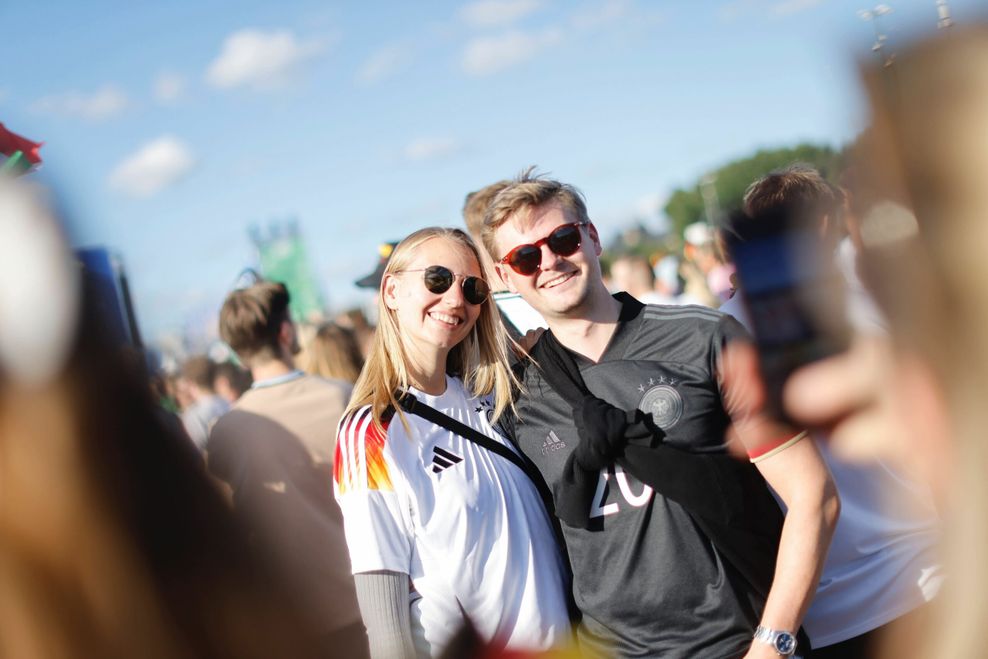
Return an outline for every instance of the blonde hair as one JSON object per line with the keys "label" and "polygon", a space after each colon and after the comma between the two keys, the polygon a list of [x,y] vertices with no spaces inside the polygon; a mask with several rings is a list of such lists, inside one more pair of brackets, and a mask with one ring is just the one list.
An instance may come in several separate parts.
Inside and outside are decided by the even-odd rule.
{"label": "blonde hair", "polygon": [[331,322],[320,326],[297,359],[302,369],[311,374],[327,378],[341,379],[353,384],[359,376],[363,361],[356,335],[354,331]]}
{"label": "blonde hair", "polygon": [[534,209],[553,202],[559,203],[572,217],[573,221],[590,222],[586,206],[581,192],[574,187],[546,177],[536,172],[535,166],[531,166],[518,175],[509,185],[499,192],[490,204],[485,215],[481,234],[484,245],[494,262],[498,262],[502,255],[498,254],[495,239],[496,230],[517,213],[529,213]]}
{"label": "blonde hair", "polygon": [[[494,300],[489,296],[480,306],[480,314],[469,335],[449,351],[446,364],[446,373],[461,378],[469,392],[474,395],[494,394],[494,420],[512,405],[513,388],[521,386],[508,366],[508,337],[501,323]],[[386,412],[397,410],[403,424],[407,424],[394,394],[411,386],[406,354],[395,312],[386,306],[382,289],[378,302],[379,322],[366,363],[354,387],[352,398],[345,415],[365,405],[370,405],[375,426],[382,427]],[[382,278],[382,288],[388,276],[407,267],[420,246],[433,239],[439,238],[458,245],[471,253],[480,267],[480,254],[475,244],[464,231],[453,228],[429,227],[412,233],[398,244],[391,256]]]}
{"label": "blonde hair", "polygon": [[983,252],[988,241],[988,196],[984,183],[988,155],[988,24],[953,27],[896,54],[894,89],[887,70],[874,70],[867,79],[875,121],[868,135],[869,181],[887,198],[906,202],[914,211],[919,225],[918,239],[893,261],[883,261],[890,271],[880,273],[887,282],[883,299],[892,319],[894,338],[907,351],[917,351],[930,367],[947,399],[953,457],[951,505],[946,510],[948,572],[954,574],[936,600],[937,614],[915,656],[981,656],[988,598],[988,573],[982,555],[988,540],[988,447],[984,435],[988,417],[983,397],[988,385],[988,352],[983,329],[988,321],[988,289],[984,284],[988,273]]}

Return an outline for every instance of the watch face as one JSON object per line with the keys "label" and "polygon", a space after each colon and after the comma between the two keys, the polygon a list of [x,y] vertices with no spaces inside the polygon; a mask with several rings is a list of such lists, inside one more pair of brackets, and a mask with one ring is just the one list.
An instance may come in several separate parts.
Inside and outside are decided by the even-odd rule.
{"label": "watch face", "polygon": [[775,648],[778,653],[785,656],[790,655],[794,652],[796,645],[796,639],[792,634],[785,632],[780,632],[776,637],[774,643]]}

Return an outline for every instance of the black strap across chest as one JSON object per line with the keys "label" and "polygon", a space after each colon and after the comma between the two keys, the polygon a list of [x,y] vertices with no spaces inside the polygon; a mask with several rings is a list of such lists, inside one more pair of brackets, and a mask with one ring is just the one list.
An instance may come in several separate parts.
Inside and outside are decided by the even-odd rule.
{"label": "black strap across chest", "polygon": [[[420,401],[408,392],[398,392],[396,398],[404,411],[418,416],[444,428],[506,459],[523,471],[535,487],[547,513],[551,528],[565,563],[567,584],[572,582],[572,571],[565,541],[559,520],[555,513],[552,493],[535,464],[520,452],[516,452],[473,428]],[[566,588],[566,600],[570,619],[575,628],[582,617],[574,599],[572,588]]]}
{"label": "black strap across chest", "polygon": [[525,473],[535,486],[552,517],[552,497],[543,479],[534,464],[526,457],[478,431],[474,428],[420,401],[412,395],[406,392],[400,394],[396,397],[400,405],[405,412],[416,415],[444,428],[498,455],[511,462]]}

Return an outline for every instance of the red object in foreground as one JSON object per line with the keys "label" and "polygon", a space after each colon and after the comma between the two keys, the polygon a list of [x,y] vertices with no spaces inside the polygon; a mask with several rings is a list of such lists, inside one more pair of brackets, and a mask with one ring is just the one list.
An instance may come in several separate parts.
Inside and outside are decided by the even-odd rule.
{"label": "red object in foreground", "polygon": [[7,156],[11,156],[18,151],[23,152],[24,156],[34,165],[41,164],[41,159],[39,150],[43,143],[37,143],[20,136],[10,131],[0,122],[0,153]]}

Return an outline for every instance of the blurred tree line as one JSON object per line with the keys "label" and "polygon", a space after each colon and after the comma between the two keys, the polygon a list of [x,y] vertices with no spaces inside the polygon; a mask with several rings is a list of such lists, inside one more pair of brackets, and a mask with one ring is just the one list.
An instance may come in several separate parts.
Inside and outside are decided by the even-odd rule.
{"label": "blurred tree line", "polygon": [[639,220],[617,234],[607,247],[601,259],[606,270],[615,256],[626,254],[637,254],[653,260],[664,253],[677,253],[681,252],[683,230],[689,224],[707,219],[704,196],[708,195],[705,203],[711,205],[711,214],[727,213],[740,207],[745,190],[752,182],[774,170],[799,162],[806,163],[819,169],[829,181],[836,183],[852,152],[854,143],[838,150],[828,146],[805,143],[787,148],[759,150],[755,154],[729,162],[703,176],[687,189],[675,189],[663,209],[669,220],[669,232],[660,236],[648,229],[644,220]]}
{"label": "blurred tree line", "polygon": [[727,212],[740,207],[745,190],[755,180],[774,170],[796,162],[802,162],[816,167],[831,181],[836,183],[848,156],[849,148],[837,150],[830,147],[804,143],[794,147],[768,150],[760,150],[751,156],[730,162],[704,176],[691,187],[686,189],[676,189],[671,195],[663,210],[671,222],[671,234],[681,238],[684,227],[692,223],[707,219],[705,208],[704,194],[708,195],[707,203],[714,202],[720,211]]}

